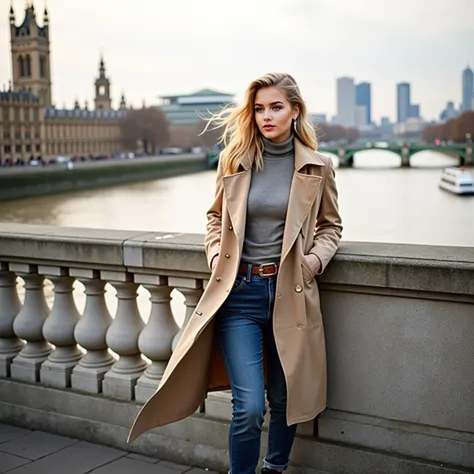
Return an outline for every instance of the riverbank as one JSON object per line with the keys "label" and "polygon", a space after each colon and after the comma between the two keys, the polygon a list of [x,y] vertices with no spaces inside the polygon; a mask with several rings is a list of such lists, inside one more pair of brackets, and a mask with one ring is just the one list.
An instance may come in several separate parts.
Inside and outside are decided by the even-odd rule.
{"label": "riverbank", "polygon": [[43,167],[32,167],[6,168],[0,169],[0,201],[6,201],[30,197],[69,192],[79,190],[110,186],[127,183],[165,178],[198,172],[207,169],[207,160],[205,154],[188,154],[182,155],[147,157],[130,160],[116,160],[84,162],[74,163],[73,169],[68,169],[66,165],[58,165]]}

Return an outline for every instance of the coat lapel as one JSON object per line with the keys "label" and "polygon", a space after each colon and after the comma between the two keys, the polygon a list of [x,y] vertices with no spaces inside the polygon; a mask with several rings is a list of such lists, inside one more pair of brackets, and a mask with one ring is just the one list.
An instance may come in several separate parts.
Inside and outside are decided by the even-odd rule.
{"label": "coat lapel", "polygon": [[325,166],[323,162],[314,151],[304,145],[295,137],[295,169],[291,185],[285,226],[282,246],[281,263],[285,259],[294,243],[317,195],[322,180],[322,176],[313,175],[305,173],[303,169],[306,165],[310,165]]}
{"label": "coat lapel", "polygon": [[226,205],[234,231],[239,241],[240,247],[242,249],[245,233],[247,204],[251,178],[251,170],[248,169],[241,172],[223,177],[223,182]]}
{"label": "coat lapel", "polygon": [[[291,186],[284,235],[283,240],[281,262],[286,257],[294,242],[307,216],[318,191],[322,177],[305,173],[303,168],[307,165],[325,166],[318,154],[295,138],[294,142],[295,150],[295,169]],[[250,187],[253,156],[251,150],[242,161],[243,171],[223,177],[223,182],[226,204],[235,233],[242,249],[245,233],[248,196]]]}

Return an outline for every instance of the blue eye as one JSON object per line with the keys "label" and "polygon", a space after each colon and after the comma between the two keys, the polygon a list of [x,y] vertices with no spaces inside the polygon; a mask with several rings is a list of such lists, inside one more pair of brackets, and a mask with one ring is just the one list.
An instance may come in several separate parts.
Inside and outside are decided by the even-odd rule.
{"label": "blue eye", "polygon": [[274,106],[273,109],[276,110],[281,110],[281,106]]}

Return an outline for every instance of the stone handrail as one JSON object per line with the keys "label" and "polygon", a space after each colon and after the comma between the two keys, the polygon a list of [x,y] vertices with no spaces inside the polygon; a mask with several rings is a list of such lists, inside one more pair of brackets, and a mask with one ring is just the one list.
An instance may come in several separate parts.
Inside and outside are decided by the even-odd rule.
{"label": "stone handrail", "polygon": [[[444,247],[351,242],[344,242],[324,275],[318,278],[321,290],[328,354],[328,410],[315,422],[300,430],[300,434],[389,451],[396,445],[395,453],[474,467],[469,451],[474,445],[474,423],[472,371],[474,331],[474,247]],[[104,396],[111,399],[144,402],[155,390],[183,328],[194,310],[210,275],[205,261],[202,235],[159,232],[119,231],[1,223],[0,228],[0,378],[20,382]],[[204,408],[205,416],[228,418],[229,400],[216,393],[209,397]],[[149,314],[142,314],[137,303],[137,289],[142,286],[149,294],[151,306]],[[173,289],[182,294],[184,301],[182,325],[170,302]],[[107,283],[115,289],[116,312],[111,316],[105,298]],[[78,310],[76,280],[84,285],[84,311]],[[50,308],[45,295],[45,280],[52,282],[54,297]],[[405,433],[424,440],[422,449],[405,441]],[[441,438],[450,445],[449,455],[436,448]],[[17,277],[24,281],[24,289],[18,290]],[[384,439],[379,430],[390,433],[391,438]]]}

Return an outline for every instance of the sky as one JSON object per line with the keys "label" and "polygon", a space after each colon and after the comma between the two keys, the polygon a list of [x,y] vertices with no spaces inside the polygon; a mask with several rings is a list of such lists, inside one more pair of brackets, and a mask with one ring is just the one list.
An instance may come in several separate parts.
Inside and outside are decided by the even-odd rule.
{"label": "sky", "polygon": [[[336,113],[336,77],[351,76],[358,82],[372,82],[372,115],[378,121],[382,115],[396,119],[396,82],[412,83],[412,103],[421,103],[421,114],[426,120],[436,119],[448,100],[461,103],[461,71],[469,64],[474,68],[474,0],[234,0],[47,0],[50,20],[53,100],[57,107],[71,107],[76,99],[82,104],[87,100],[92,105],[100,55],[103,54],[112,84],[113,103],[117,107],[122,91],[133,106],[158,104],[160,95],[189,93],[207,87],[241,96],[250,81],[267,72],[287,72],[295,76],[311,113],[326,113],[330,117]],[[8,14],[11,0],[0,0],[0,87],[11,79],[10,34]],[[18,25],[23,19],[25,0],[13,0]],[[45,0],[33,0],[41,25]]]}

